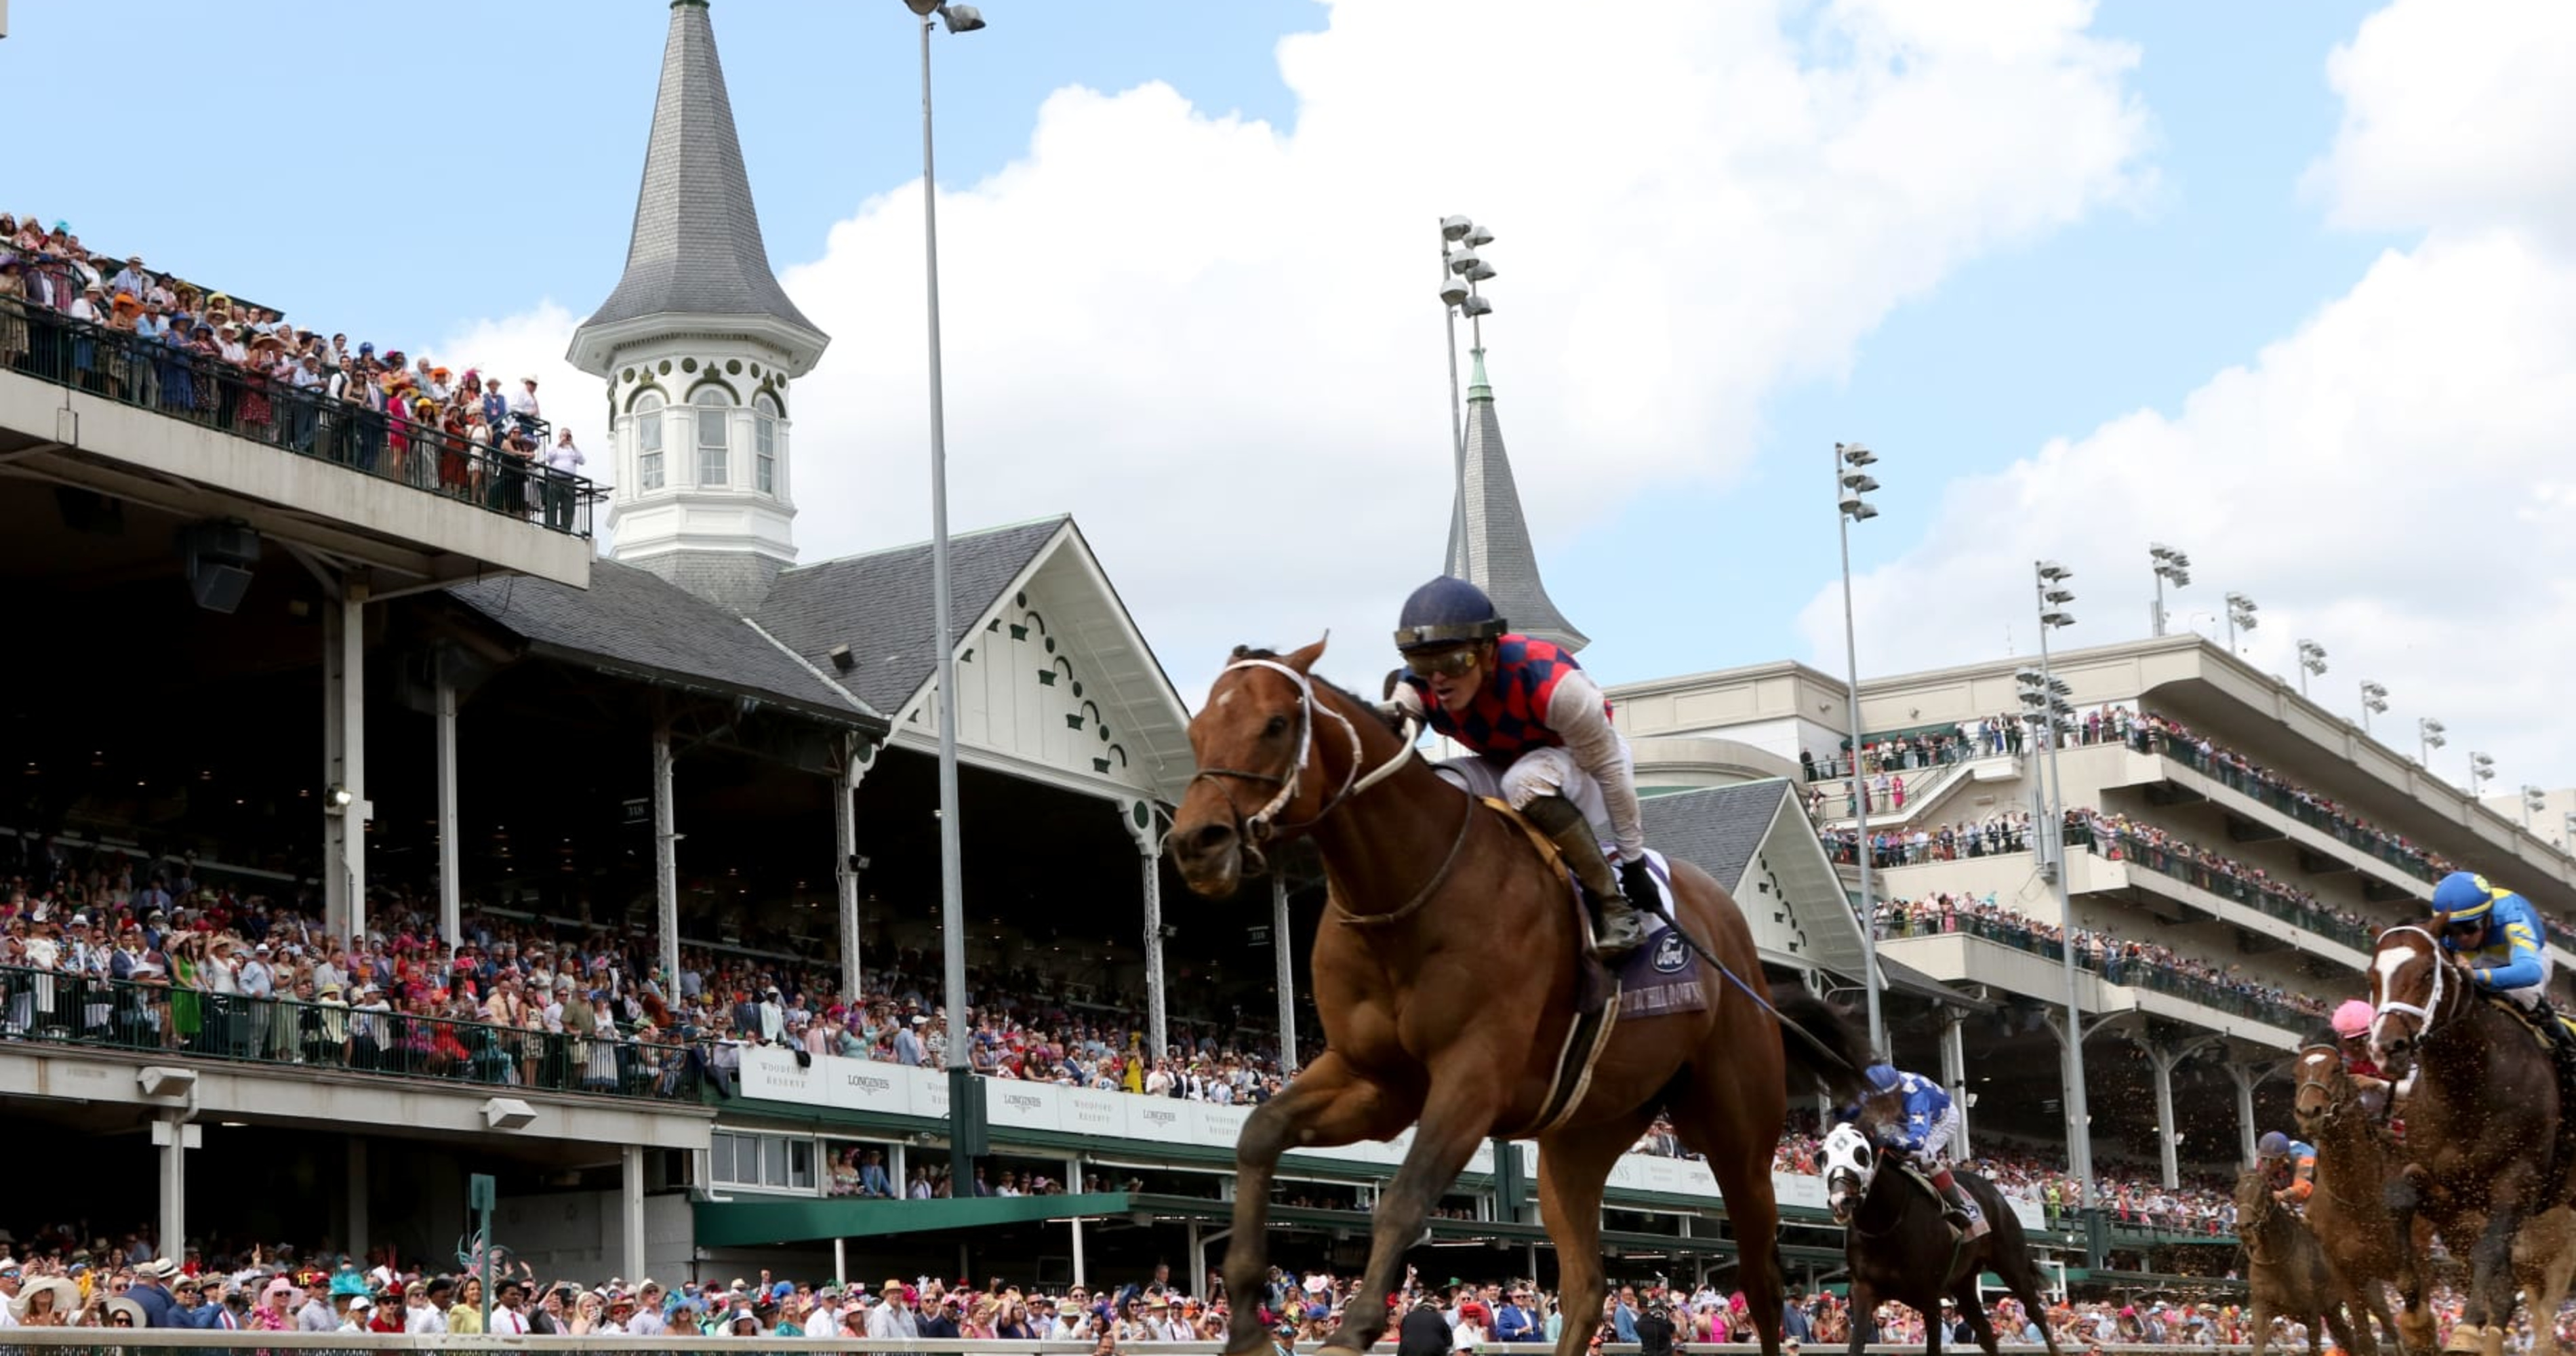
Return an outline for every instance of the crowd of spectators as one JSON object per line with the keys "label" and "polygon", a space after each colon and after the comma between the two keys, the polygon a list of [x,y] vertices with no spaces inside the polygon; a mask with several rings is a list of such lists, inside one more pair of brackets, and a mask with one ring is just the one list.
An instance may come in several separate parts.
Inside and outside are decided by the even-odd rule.
{"label": "crowd of spectators", "polygon": [[[2031,815],[2027,812],[1998,811],[1936,827],[1918,826],[1912,829],[1873,829],[1869,837],[1872,866],[1879,868],[2000,855],[2030,851]],[[1854,827],[1819,827],[1819,838],[1833,862],[1855,864],[1861,850],[1860,836]]]}
{"label": "crowd of spectators", "polygon": [[[1274,1267],[1256,1294],[1230,1297],[1214,1275],[1186,1284],[1158,1266],[1150,1276],[1091,1287],[917,1275],[870,1283],[759,1272],[722,1279],[553,1279],[499,1250],[492,1259],[493,1305],[485,1318],[480,1265],[449,1271],[379,1250],[358,1258],[324,1248],[187,1246],[179,1259],[158,1256],[147,1229],[113,1242],[46,1227],[21,1243],[0,1230],[0,1325],[459,1335],[826,1337],[879,1342],[925,1339],[1088,1342],[1100,1356],[1164,1343],[1223,1340],[1239,1304],[1249,1306],[1278,1353],[1313,1347],[1332,1333],[1361,1288],[1355,1276]],[[1410,1272],[1397,1294],[1384,1342],[1416,1349],[1476,1350],[1498,1342],[1554,1342],[1570,1323],[1604,1343],[1751,1342],[1757,1330],[1743,1292],[1646,1275],[1614,1285],[1595,1312],[1567,1313],[1553,1292],[1525,1277],[1426,1277]],[[2255,1336],[2250,1311],[2224,1294],[2175,1291],[2077,1300],[2050,1296],[2035,1315],[2007,1296],[1990,1300],[1988,1313],[2003,1346],[2035,1347],[2051,1336],[2070,1354],[2113,1343],[2205,1347],[2245,1344]],[[1857,1316],[1837,1289],[1796,1287],[1784,1297],[1781,1328],[1789,1351],[1843,1346],[1864,1319],[1876,1341],[1920,1345],[1932,1323],[1952,1342],[1969,1341],[1962,1317],[1945,1300],[1939,1312],[1923,1315],[1891,1302]],[[2431,1303],[2442,1330],[2457,1321],[2459,1296],[2437,1287]],[[2276,1318],[2270,1338],[2296,1348],[2308,1335],[2298,1323]],[[2515,1348],[2528,1349],[2528,1315]]]}
{"label": "crowd of spectators", "polygon": [[574,475],[587,460],[567,429],[549,429],[542,416],[534,375],[509,382],[476,366],[452,367],[429,357],[297,326],[279,312],[147,267],[140,254],[119,258],[87,248],[64,224],[0,214],[0,368],[24,368],[112,399],[152,408],[520,516],[540,516],[555,530],[576,531],[579,487]]}
{"label": "crowd of spectators", "polygon": [[[2326,999],[2266,981],[2233,964],[2222,965],[2154,941],[2124,938],[2107,931],[2078,928],[2075,937],[2076,964],[2116,984],[2150,983],[2167,991],[2228,1001],[2228,1006],[2259,1013],[2268,1008],[2274,1021],[2324,1021],[2334,1004]],[[1992,893],[1981,895],[1941,892],[1921,899],[1880,901],[1873,922],[1878,937],[1896,938],[1965,932],[2021,949],[2057,956],[2065,934],[2057,924],[2010,907]]]}
{"label": "crowd of spectators", "polygon": [[2067,812],[2067,842],[2088,848],[2112,860],[2124,860],[2184,879],[2198,887],[2247,902],[2263,902],[2277,916],[2289,917],[2320,933],[2337,936],[2362,946],[2377,925],[2353,910],[2329,907],[2308,890],[2272,876],[2266,869],[2232,859],[2192,843],[2153,824],[2077,806]]}
{"label": "crowd of spectators", "polygon": [[886,947],[856,1001],[841,996],[838,966],[710,944],[683,945],[677,975],[663,975],[651,938],[481,909],[464,912],[459,945],[446,946],[426,903],[395,894],[375,900],[368,934],[346,941],[326,934],[313,903],[269,882],[204,880],[187,858],[141,862],[119,850],[83,850],[16,837],[20,860],[0,873],[0,1038],[69,1040],[573,1090],[693,1097],[701,1079],[729,1091],[744,1047],[762,1045],[900,1064],[942,1065],[951,1038],[969,1041],[968,1063],[989,1077],[1227,1103],[1258,1103],[1279,1091],[1284,1072],[1274,1040],[1234,1013],[1172,1018],[1163,1057],[1150,1056],[1143,1015],[1116,1001],[1083,1001],[1065,977],[1022,966],[970,969],[969,1019],[955,1030],[936,998],[935,955]]}

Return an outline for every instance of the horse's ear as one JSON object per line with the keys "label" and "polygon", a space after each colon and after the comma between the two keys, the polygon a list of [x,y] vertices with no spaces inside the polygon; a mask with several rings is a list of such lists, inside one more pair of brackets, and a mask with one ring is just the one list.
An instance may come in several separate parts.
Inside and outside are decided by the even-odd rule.
{"label": "horse's ear", "polygon": [[1300,674],[1310,674],[1312,666],[1324,654],[1329,638],[1329,631],[1315,642],[1282,656],[1282,661]]}

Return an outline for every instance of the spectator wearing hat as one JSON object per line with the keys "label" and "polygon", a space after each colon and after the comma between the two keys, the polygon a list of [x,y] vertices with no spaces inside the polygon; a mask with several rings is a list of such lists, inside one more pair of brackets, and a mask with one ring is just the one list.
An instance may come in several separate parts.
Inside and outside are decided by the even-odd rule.
{"label": "spectator wearing hat", "polygon": [[144,1315],[141,1326],[156,1328],[170,1328],[180,1326],[173,1317],[179,1306],[169,1283],[178,1270],[177,1264],[165,1259],[143,1262],[134,1268],[134,1279],[127,1288],[126,1295],[141,1307]]}
{"label": "spectator wearing hat", "polygon": [[890,1279],[881,1287],[879,1304],[869,1313],[867,1336],[876,1341],[914,1340],[922,1335],[919,1323],[913,1311],[914,1296],[911,1289],[898,1280]]}

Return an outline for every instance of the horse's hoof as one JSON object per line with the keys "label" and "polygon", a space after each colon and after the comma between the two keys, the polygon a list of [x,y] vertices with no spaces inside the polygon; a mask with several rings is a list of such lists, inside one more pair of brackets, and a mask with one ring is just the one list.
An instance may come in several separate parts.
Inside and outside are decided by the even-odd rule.
{"label": "horse's hoof", "polygon": [[2484,1348],[2482,1339],[2484,1330],[2476,1325],[2461,1323],[2455,1325],[2441,1350],[2454,1356],[2480,1356]]}

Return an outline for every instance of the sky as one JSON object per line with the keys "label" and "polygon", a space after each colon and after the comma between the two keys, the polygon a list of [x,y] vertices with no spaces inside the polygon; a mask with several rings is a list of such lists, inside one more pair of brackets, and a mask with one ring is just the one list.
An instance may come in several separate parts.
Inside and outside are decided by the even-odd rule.
{"label": "sky", "polygon": [[[2550,719],[2549,675],[2576,659],[2576,484],[2560,445],[2576,414],[2576,81],[2576,5],[2498,0],[2333,0],[2248,11],[2216,0],[1630,1],[1599,8],[1521,0],[991,0],[984,32],[935,38],[952,521],[958,528],[1073,512],[1186,700],[1197,699],[1227,646],[1337,637],[1324,668],[1373,686],[1398,601],[1441,563],[1451,447],[1434,227],[1459,212],[1494,231],[1486,359],[1551,595],[1594,641],[1583,662],[1612,683],[1795,657],[1839,674],[1843,627],[1829,456],[1836,440],[1875,448],[1881,514],[1851,539],[1862,670],[1892,674],[2031,649],[2030,560],[2074,567],[2073,647],[2146,634],[2151,540],[2188,550],[2195,582],[2169,600],[2174,624],[2216,633],[2226,591],[2259,601],[2245,657],[2287,675],[2298,638],[2327,647],[2317,700],[2350,716],[2363,678],[2391,689],[2383,732],[2435,715],[2452,733],[2433,770],[2459,781],[2472,749],[2496,756],[2498,785],[2576,783],[2576,729]],[[621,269],[668,18],[652,0],[386,7],[91,0],[14,5],[0,71],[22,107],[81,108],[78,133],[0,164],[4,205],[379,345],[548,376],[549,413],[600,445],[598,387],[560,362],[565,340]],[[927,536],[917,46],[896,0],[715,0],[712,13],[772,265],[833,344],[794,408],[799,547],[810,560]],[[123,34],[246,78],[203,145],[171,102],[97,95],[91,58]]]}

